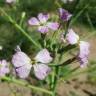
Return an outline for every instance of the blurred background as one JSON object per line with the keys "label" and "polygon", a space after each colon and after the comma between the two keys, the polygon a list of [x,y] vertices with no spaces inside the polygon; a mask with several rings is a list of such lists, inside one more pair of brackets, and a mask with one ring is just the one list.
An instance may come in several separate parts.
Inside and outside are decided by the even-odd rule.
{"label": "blurred background", "polygon": [[[65,0],[17,0],[17,3],[12,4],[8,4],[4,1],[6,0],[0,0],[0,7],[1,7],[15,20],[19,23],[21,19],[23,13],[26,13],[26,15],[22,24],[23,28],[36,40],[41,37],[38,34],[38,32],[34,32],[37,30],[32,30],[32,28],[28,27],[27,20],[32,16],[36,16],[41,12],[48,13],[52,14],[57,13],[58,8],[61,7],[67,10],[71,13],[73,14],[73,20],[72,25],[71,27],[81,36],[82,40],[85,40],[90,42],[91,46],[91,50],[90,54],[89,63],[90,63],[89,68],[93,68],[85,72],[84,70],[84,74],[82,71],[78,76],[76,75],[75,77],[59,83],[58,84],[57,92],[57,96],[96,96],[96,44],[95,46],[96,42],[96,0],[74,0],[70,2],[69,3],[70,0],[66,3],[65,4]],[[23,51],[30,55],[36,50],[26,38],[27,37],[22,36],[14,26],[8,21],[6,17],[5,18],[1,12],[0,13],[0,46],[4,47],[2,51],[0,51],[0,59],[5,58],[8,60],[10,60],[14,51],[14,49],[18,44],[21,45]],[[0,96],[22,96],[20,95],[27,96],[48,96],[37,92],[37,94],[29,89],[14,84],[0,83]],[[63,73],[66,71],[68,71],[68,68],[65,68]],[[36,81],[34,80],[31,81],[38,85]]]}

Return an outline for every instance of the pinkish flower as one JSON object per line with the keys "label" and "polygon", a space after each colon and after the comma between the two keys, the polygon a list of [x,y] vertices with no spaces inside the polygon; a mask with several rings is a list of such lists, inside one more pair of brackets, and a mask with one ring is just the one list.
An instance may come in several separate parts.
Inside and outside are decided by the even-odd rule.
{"label": "pinkish flower", "polygon": [[9,73],[10,72],[9,67],[9,63],[5,60],[0,60],[0,77],[2,77]]}
{"label": "pinkish flower", "polygon": [[32,67],[34,68],[34,73],[37,78],[41,80],[45,79],[46,75],[47,76],[51,69],[49,68],[47,64],[51,62],[52,60],[52,56],[51,58],[50,54],[47,49],[43,49],[38,53],[34,59],[33,63],[30,58],[23,52],[19,49],[21,48],[17,48],[16,51],[17,51],[13,56],[12,60],[12,64],[13,64],[19,77],[22,78],[27,78],[30,72]]}
{"label": "pinkish flower", "polygon": [[89,52],[90,44],[89,43],[84,41],[80,41],[79,47],[80,45],[80,51],[78,57],[80,59],[78,59],[82,68],[83,67],[88,63],[88,57],[90,50]]}
{"label": "pinkish flower", "polygon": [[6,3],[10,4],[16,2],[16,0],[6,0]]}
{"label": "pinkish flower", "polygon": [[59,7],[59,13],[60,17],[63,21],[67,21],[72,17],[72,13],[71,15],[67,10],[60,8]]}
{"label": "pinkish flower", "polygon": [[50,54],[47,49],[43,49],[36,55],[35,60],[37,62],[33,65],[34,69],[34,73],[37,78],[41,80],[45,79],[45,78],[49,73],[51,70],[49,66],[48,68],[48,62],[49,64],[52,60],[52,56],[51,58]]}
{"label": "pinkish flower", "polygon": [[57,22],[48,22],[49,16],[48,14],[39,13],[37,17],[38,18],[32,17],[28,20],[28,24],[32,26],[35,25],[33,26],[38,26],[38,31],[42,33],[45,33],[49,31],[50,28],[51,30],[56,31],[58,29],[59,25]]}
{"label": "pinkish flower", "polygon": [[66,36],[66,41],[67,39],[68,43],[72,45],[78,43],[79,39],[79,37],[72,29],[68,29],[68,32]]}
{"label": "pinkish flower", "polygon": [[19,47],[17,47],[16,52],[13,56],[12,59],[12,63],[16,69],[16,71],[18,75],[20,78],[24,78],[28,77],[29,74],[32,66],[31,64],[31,60],[25,53],[21,51]]}

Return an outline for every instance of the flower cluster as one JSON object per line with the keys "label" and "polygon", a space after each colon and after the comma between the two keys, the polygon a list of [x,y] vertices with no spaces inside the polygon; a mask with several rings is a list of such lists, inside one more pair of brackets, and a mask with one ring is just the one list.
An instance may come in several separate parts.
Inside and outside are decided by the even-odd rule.
{"label": "flower cluster", "polygon": [[68,43],[72,45],[78,43],[79,45],[80,50],[78,55],[78,59],[80,63],[81,67],[82,67],[88,63],[88,58],[90,45],[88,42],[82,41],[79,40],[79,36],[71,29],[69,29],[67,35],[66,34],[66,39],[68,42]]}
{"label": "flower cluster", "polygon": [[[11,63],[13,64],[17,76],[18,75],[20,78],[27,78],[29,75],[31,71],[34,72],[34,75],[40,80],[42,80],[46,78],[51,71],[51,68],[47,65],[52,62],[54,59],[53,57],[51,57],[50,52],[55,52],[55,51],[51,50],[52,48],[51,48],[52,46],[47,48],[42,48],[36,55],[34,58],[31,59],[27,54],[22,51],[21,50],[19,46],[17,46],[17,48],[15,49],[15,54],[12,56],[12,62]],[[89,48],[90,48],[90,44],[88,42],[82,41],[80,40],[79,35],[75,33],[71,28],[68,28],[67,33],[65,35],[67,36],[64,36],[64,32],[61,38],[62,41],[64,41],[64,43],[67,42],[67,44],[69,44],[69,45],[76,45],[77,44],[77,46],[79,46],[79,52],[78,52],[77,59],[79,62],[81,67],[85,66],[88,63]],[[28,20],[28,24],[32,26],[36,26],[38,31],[42,34],[42,33],[44,34],[48,32],[51,30],[51,31],[56,31],[60,29],[61,25],[58,22],[49,21],[49,18],[50,18],[49,14],[43,14],[43,13],[39,13],[36,19],[36,17],[32,17]],[[63,21],[63,23],[68,22],[71,18],[72,17],[72,14],[65,10],[65,9],[59,8],[59,17],[61,21]],[[0,75],[1,77],[4,76],[9,73],[10,71],[9,71],[9,65],[8,62],[6,60],[0,60]],[[7,3],[12,3],[14,0],[6,0]],[[51,50],[49,53],[49,50]],[[58,54],[58,52],[57,53]],[[70,49],[69,49],[70,50]]]}

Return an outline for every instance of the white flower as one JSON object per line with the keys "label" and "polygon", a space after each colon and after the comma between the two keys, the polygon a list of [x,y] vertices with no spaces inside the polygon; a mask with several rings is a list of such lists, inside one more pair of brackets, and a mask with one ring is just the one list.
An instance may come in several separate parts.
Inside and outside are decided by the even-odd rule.
{"label": "white flower", "polygon": [[68,29],[68,32],[66,36],[66,41],[67,39],[68,43],[72,45],[78,43],[79,39],[79,37],[72,29]]}
{"label": "white flower", "polygon": [[32,66],[31,62],[32,63],[30,58],[23,52],[21,51],[19,47],[17,47],[16,52],[13,56],[12,60],[12,64],[13,64],[19,77],[22,78],[27,78],[30,72],[32,67],[34,68],[34,73],[37,78],[41,80],[45,79],[46,75],[47,76],[51,69],[49,68],[47,64],[51,62],[52,60],[52,56],[51,58],[50,54],[47,49],[43,49],[38,53],[34,59],[34,62]]}

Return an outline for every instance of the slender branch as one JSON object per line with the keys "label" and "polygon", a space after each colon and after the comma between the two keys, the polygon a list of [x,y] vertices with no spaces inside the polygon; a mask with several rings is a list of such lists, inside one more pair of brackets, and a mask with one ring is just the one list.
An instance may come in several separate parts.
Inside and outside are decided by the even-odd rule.
{"label": "slender branch", "polygon": [[72,17],[72,19],[69,24],[69,28],[78,18],[79,17],[80,17],[83,12],[84,12],[87,7],[88,9],[89,4],[86,4],[84,8],[80,11],[79,11],[75,17]]}
{"label": "slender branch", "polygon": [[11,78],[6,76],[1,79],[9,82],[17,83],[15,84],[21,85],[34,90],[43,92],[47,94],[52,95],[52,92],[42,88],[31,85],[26,82],[19,80],[18,80],[14,78]]}
{"label": "slender branch", "polygon": [[68,45],[58,50],[58,53],[62,53],[67,52],[70,48],[70,50],[76,48],[76,45]]}
{"label": "slender branch", "polygon": [[54,66],[52,67],[56,66],[54,67],[58,66],[62,66],[67,65],[71,63],[76,60],[76,56],[74,57],[69,59],[63,63],[59,64],[49,64],[49,66]]}
{"label": "slender branch", "polygon": [[31,44],[33,44],[40,49],[41,49],[41,47],[37,42],[33,40],[31,36],[19,25],[10,17],[12,16],[9,16],[1,7],[0,9],[1,11],[8,19],[18,30],[20,30],[21,33],[28,38],[29,41],[33,43]]}

